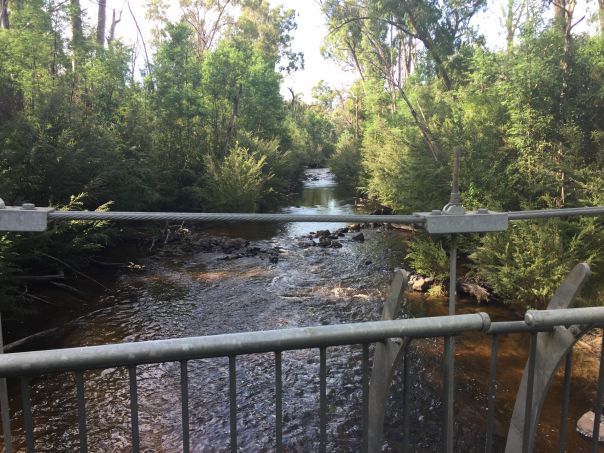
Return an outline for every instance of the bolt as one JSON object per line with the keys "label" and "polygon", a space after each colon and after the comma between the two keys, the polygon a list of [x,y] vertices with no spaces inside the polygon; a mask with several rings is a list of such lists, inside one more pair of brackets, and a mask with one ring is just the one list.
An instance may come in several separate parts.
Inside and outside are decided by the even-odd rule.
{"label": "bolt", "polygon": [[22,210],[35,210],[35,204],[31,203],[23,203],[22,206]]}

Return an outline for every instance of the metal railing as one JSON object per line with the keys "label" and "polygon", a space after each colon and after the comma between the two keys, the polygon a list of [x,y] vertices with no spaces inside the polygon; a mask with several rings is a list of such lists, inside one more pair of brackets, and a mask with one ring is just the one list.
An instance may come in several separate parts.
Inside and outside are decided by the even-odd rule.
{"label": "metal railing", "polygon": [[[492,323],[486,313],[311,327],[130,343],[6,354],[0,358],[0,378],[19,378],[27,452],[35,451],[35,432],[31,407],[30,382],[33,377],[49,373],[73,372],[77,398],[79,447],[81,452],[88,452],[88,438],[86,422],[85,370],[126,367],[128,371],[129,385],[132,452],[140,451],[139,414],[137,391],[137,365],[175,362],[180,363],[182,450],[187,452],[191,449],[188,382],[196,377],[188,373],[188,361],[217,357],[227,357],[229,362],[230,451],[237,452],[238,438],[236,378],[237,358],[243,355],[261,353],[274,353],[275,423],[275,449],[283,452],[283,401],[282,356],[284,352],[299,349],[319,349],[319,387],[320,451],[326,451],[327,443],[327,348],[342,345],[361,345],[363,349],[362,362],[362,403],[363,443],[360,448],[363,452],[368,450],[369,386],[370,364],[369,344],[395,338],[410,341],[432,337],[447,337],[468,332],[482,332],[492,337],[490,369],[486,414],[486,438],[485,451],[490,452],[492,448],[495,413],[495,391],[497,379],[497,366],[498,340],[502,334],[523,332],[531,334],[531,344],[528,362],[529,376],[525,404],[526,415],[523,433],[525,440],[530,436],[533,405],[532,401],[537,355],[537,332],[549,332],[564,325],[589,323],[583,330],[604,325],[604,308],[579,308],[573,309],[527,312],[525,321]],[[569,392],[572,357],[569,353],[566,360],[560,441],[560,451],[564,451],[566,439],[565,422],[568,412]],[[409,438],[410,422],[408,404],[409,391],[407,384],[404,389],[404,410],[402,432],[406,442]],[[600,370],[598,393],[595,404],[596,411],[602,405],[604,378]],[[5,432],[5,451],[11,451],[10,429]],[[598,429],[600,413],[596,412],[597,424]],[[526,442],[522,451],[530,451]],[[599,431],[594,431],[596,440]]]}
{"label": "metal railing", "polygon": [[[369,353],[368,344],[375,342],[383,342],[389,338],[421,338],[437,336],[444,338],[444,451],[453,452],[455,335],[466,331],[483,330],[492,336],[492,348],[486,436],[486,451],[492,451],[494,389],[499,335],[514,332],[531,333],[530,355],[525,375],[525,409],[516,419],[522,420],[520,446],[523,451],[532,450],[537,415],[539,404],[533,401],[532,384],[536,380],[537,332],[561,330],[572,324],[576,331],[575,339],[589,327],[604,325],[604,313],[601,308],[585,309],[568,309],[568,304],[550,308],[567,308],[556,312],[529,313],[525,321],[489,324],[488,316],[482,314],[469,318],[455,315],[457,268],[457,238],[459,234],[506,230],[509,221],[545,218],[604,215],[604,206],[595,207],[497,213],[485,210],[467,213],[460,204],[447,205],[443,210],[399,216],[346,215],[231,214],[58,211],[26,204],[21,207],[0,207],[0,231],[41,231],[47,228],[48,221],[74,220],[232,222],[365,222],[411,224],[423,227],[430,233],[451,235],[449,317],[369,323],[206,337],[182,340],[169,340],[34,353],[4,354],[0,359],[0,401],[6,450],[11,450],[5,377],[22,376],[21,385],[28,450],[33,452],[33,428],[28,393],[27,376],[63,370],[75,372],[79,410],[84,414],[83,370],[102,367],[128,366],[131,400],[133,451],[139,446],[136,388],[136,366],[144,363],[181,362],[183,447],[187,452],[189,439],[187,400],[187,361],[200,358],[222,356],[229,358],[231,413],[231,449],[236,451],[237,437],[235,380],[236,356],[258,352],[271,352],[275,353],[277,451],[282,449],[281,355],[284,350],[315,348],[320,350],[321,451],[325,451],[325,407],[326,347],[347,344],[363,344],[363,415],[364,449],[368,449],[367,400]],[[604,386],[601,367],[595,411],[599,427]],[[85,419],[79,416],[81,451],[87,451]],[[569,373],[572,362],[570,353],[564,352]],[[567,434],[563,429],[559,440],[563,445]],[[594,434],[593,449],[597,447],[598,436]],[[565,399],[563,413],[567,413],[568,403]],[[540,390],[546,390],[547,385],[540,385]],[[407,421],[403,433],[408,433]]]}

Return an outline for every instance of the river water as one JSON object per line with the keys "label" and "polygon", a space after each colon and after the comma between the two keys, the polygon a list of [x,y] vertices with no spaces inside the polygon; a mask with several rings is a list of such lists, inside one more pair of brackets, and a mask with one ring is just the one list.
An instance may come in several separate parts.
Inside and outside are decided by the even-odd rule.
{"label": "river water", "polygon": [[[406,233],[394,230],[365,229],[365,243],[353,242],[351,233],[341,239],[342,249],[302,248],[295,239],[312,231],[341,228],[341,224],[288,223],[214,227],[209,233],[245,238],[261,249],[278,249],[281,257],[276,264],[261,256],[225,260],[225,253],[158,254],[144,261],[144,272],[122,274],[114,286],[90,306],[102,307],[80,316],[51,347],[69,347],[371,320],[379,319],[393,269],[404,263]],[[179,364],[170,363],[138,367],[138,395],[142,452],[176,452],[181,450]],[[189,361],[190,420],[192,452],[229,450],[228,359]],[[459,336],[456,354],[456,451],[483,451],[483,444],[490,341],[482,334]],[[283,352],[284,443],[288,451],[314,451],[318,450],[319,350]],[[274,363],[272,355],[262,354],[237,358],[238,438],[241,451],[274,451]],[[84,373],[90,451],[130,451],[130,420],[127,370],[120,368]],[[361,438],[361,347],[328,348],[328,451],[357,451]],[[442,403],[442,338],[415,341],[411,349],[411,443],[413,451],[440,450]],[[31,392],[37,450],[50,452],[75,451],[78,447],[76,394],[73,375],[63,374],[34,379]],[[517,334],[501,338],[498,368],[496,449],[501,449],[526,356],[529,340]],[[302,194],[284,212],[303,214],[354,212],[353,200],[339,192],[331,174],[326,169],[310,170]],[[588,351],[575,356],[576,370],[573,378],[569,451],[588,451],[588,443],[574,432],[574,422],[589,406],[595,395],[596,358]],[[397,371],[388,405],[384,449],[388,452],[402,449],[402,378]],[[559,421],[558,376],[544,408],[537,451],[551,451],[556,444]],[[405,306],[406,316],[430,316],[446,314],[446,301],[409,293]],[[518,315],[504,306],[482,307],[462,298],[457,313],[488,311],[493,320],[516,319]],[[11,385],[14,433],[18,451],[23,449],[22,413],[16,385]]]}

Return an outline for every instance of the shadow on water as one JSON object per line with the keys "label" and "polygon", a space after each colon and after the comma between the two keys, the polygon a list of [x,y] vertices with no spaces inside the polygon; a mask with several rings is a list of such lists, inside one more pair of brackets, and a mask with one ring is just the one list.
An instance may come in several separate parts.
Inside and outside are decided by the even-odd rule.
{"label": "shadow on water", "polygon": [[[282,252],[278,264],[258,257],[225,261],[220,253],[198,253],[176,258],[158,257],[149,260],[143,274],[123,274],[114,289],[103,296],[103,308],[81,318],[76,328],[69,331],[55,347],[69,347],[337,323],[378,320],[393,270],[405,260],[404,236],[401,232],[365,230],[365,243],[353,242],[350,235],[341,239],[342,249],[300,248],[294,238],[312,231],[341,227],[337,224],[288,223],[279,225],[263,224],[218,227],[214,232],[244,237],[262,246],[280,247]],[[141,451],[181,452],[180,365],[173,363],[137,367]],[[226,451],[229,447],[228,359],[189,360],[189,400],[192,452]],[[288,451],[318,451],[319,416],[319,350],[284,351],[283,357],[284,443]],[[274,358],[270,353],[237,357],[238,440],[241,451],[273,451],[275,447]],[[361,440],[361,346],[328,348],[327,352],[328,450],[338,452],[356,451]],[[119,368],[85,372],[88,438],[91,451],[130,452],[130,419],[127,369]],[[485,335],[463,335],[457,340],[456,383],[456,451],[483,451],[487,372],[490,346]],[[442,338],[415,341],[411,350],[411,443],[414,451],[440,450],[442,403]],[[31,392],[37,450],[55,452],[78,450],[77,409],[74,377],[66,374],[34,378]],[[499,367],[500,381],[497,393],[497,451],[501,446],[525,359],[526,339],[514,335],[502,338]],[[339,193],[331,175],[323,169],[309,171],[309,178],[298,201],[281,211],[299,214],[355,212],[352,200]],[[396,372],[387,414],[385,451],[402,450],[402,375]],[[444,315],[447,301],[408,294],[406,310],[412,316]],[[18,451],[25,449],[18,385],[12,385],[13,430]],[[550,433],[559,423],[554,415],[555,400],[544,413],[545,440],[538,445],[538,451],[550,451],[556,439]],[[572,388],[576,398],[571,406],[571,417],[575,417],[592,397],[592,382],[583,378],[584,389]],[[571,451],[587,451],[587,443],[570,430]],[[490,307],[493,319],[509,319],[515,315],[504,307]],[[459,313],[482,311],[486,308],[463,300],[459,303]]]}

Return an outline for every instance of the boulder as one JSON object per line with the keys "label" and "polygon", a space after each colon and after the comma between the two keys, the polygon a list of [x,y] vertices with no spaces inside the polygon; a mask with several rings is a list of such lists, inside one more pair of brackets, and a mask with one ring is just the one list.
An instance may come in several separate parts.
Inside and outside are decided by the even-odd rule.
{"label": "boulder", "polygon": [[[576,430],[585,437],[592,438],[595,415],[593,411],[588,411],[581,416],[577,423]],[[598,442],[604,442],[604,417],[602,417],[599,428],[599,434]]]}
{"label": "boulder", "polygon": [[434,278],[428,277],[412,276],[409,281],[411,288],[415,291],[423,292],[429,289],[434,283]]}
{"label": "boulder", "polygon": [[321,247],[326,247],[330,246],[332,241],[326,237],[325,236],[321,236],[319,239],[319,241],[318,245]]}
{"label": "boulder", "polygon": [[248,245],[248,241],[239,238],[235,238],[231,239],[227,238],[221,245],[222,251],[225,253],[230,253],[236,250],[242,249]]}
{"label": "boulder", "polygon": [[384,206],[373,211],[370,215],[392,215],[392,211],[393,212],[391,208]]}
{"label": "boulder", "polygon": [[302,240],[297,243],[298,247],[304,248],[308,248],[317,245],[315,241],[311,240]]}
{"label": "boulder", "polygon": [[352,239],[354,241],[360,242],[364,242],[365,240],[364,234],[362,232],[353,236]]}
{"label": "boulder", "polygon": [[318,238],[329,237],[331,234],[332,233],[328,230],[320,230],[316,232],[316,237]]}
{"label": "boulder", "polygon": [[425,281],[423,278],[419,278],[415,280],[414,280],[411,286],[414,291],[423,291],[424,289]]}

